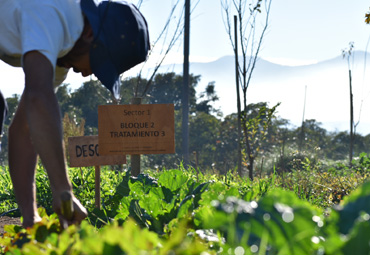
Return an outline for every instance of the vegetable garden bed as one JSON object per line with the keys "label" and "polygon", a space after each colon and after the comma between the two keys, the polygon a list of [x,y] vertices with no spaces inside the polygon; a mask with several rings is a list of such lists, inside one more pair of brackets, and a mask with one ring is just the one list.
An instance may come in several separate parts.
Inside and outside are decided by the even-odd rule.
{"label": "vegetable garden bed", "polygon": [[[40,166],[36,175],[39,206],[43,221],[30,229],[22,229],[18,224],[5,226],[5,233],[0,239],[0,252],[8,254],[107,254],[256,254],[260,255],[285,254],[369,254],[370,226],[370,183],[366,182],[368,170],[348,169],[344,171],[334,170],[323,171],[316,169],[261,177],[251,181],[246,178],[241,178],[231,172],[224,176],[213,174],[201,174],[193,169],[187,170],[183,168],[159,171],[150,171],[135,178],[130,176],[128,172],[116,172],[103,168],[101,178],[102,210],[94,208],[94,168],[71,169],[69,174],[74,188],[74,193],[89,210],[89,218],[82,222],[81,226],[72,226],[65,230],[61,230],[56,215],[51,213],[50,193],[45,172]],[[10,188],[11,184],[4,182],[0,186],[4,190],[0,193],[2,211],[13,209],[16,205]],[[6,168],[1,175],[3,180],[7,180]]]}

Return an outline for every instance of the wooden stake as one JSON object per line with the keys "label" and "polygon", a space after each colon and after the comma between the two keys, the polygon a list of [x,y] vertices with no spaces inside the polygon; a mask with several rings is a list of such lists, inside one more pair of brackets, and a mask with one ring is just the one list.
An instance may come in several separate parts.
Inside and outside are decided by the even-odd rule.
{"label": "wooden stake", "polygon": [[73,207],[72,196],[70,192],[68,191],[64,191],[61,195],[61,200],[62,204],[61,211],[62,215],[64,216],[66,220],[71,220],[73,217]]}
{"label": "wooden stake", "polygon": [[100,166],[95,166],[95,207],[98,209],[102,208],[101,207],[100,186]]}
{"label": "wooden stake", "polygon": [[[131,155],[131,175],[135,177],[136,177],[140,174],[141,170],[140,162],[141,158],[140,154],[136,155]],[[142,101],[142,98],[136,97],[135,97],[131,99],[131,104],[136,105],[140,105]]]}
{"label": "wooden stake", "polygon": [[67,229],[68,227],[68,221],[72,220],[73,216],[73,206],[72,195],[70,191],[63,191],[61,195],[61,213],[65,219],[65,220],[60,222],[63,229]]}

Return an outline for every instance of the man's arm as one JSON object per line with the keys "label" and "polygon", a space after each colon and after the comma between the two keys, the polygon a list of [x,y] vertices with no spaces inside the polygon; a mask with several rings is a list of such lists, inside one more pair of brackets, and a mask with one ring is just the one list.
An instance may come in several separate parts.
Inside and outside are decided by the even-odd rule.
{"label": "man's arm", "polygon": [[[26,114],[31,140],[36,152],[40,157],[45,167],[49,177],[53,196],[53,205],[56,213],[61,214],[61,195],[64,191],[68,191],[72,192],[72,187],[67,174],[64,152],[62,124],[59,107],[53,86],[53,68],[47,57],[36,51],[32,51],[24,54],[23,67],[25,75],[25,89],[23,95],[25,103]],[[71,223],[78,223],[87,216],[87,211],[74,196],[73,198],[74,206],[74,216]]]}
{"label": "man's arm", "polygon": [[31,139],[36,151],[39,155],[48,173],[53,192],[56,195],[64,190],[71,190],[71,185],[67,176],[64,158],[63,143],[63,138],[61,120],[59,106],[53,88],[53,68],[47,57],[36,51],[32,51],[25,54],[23,61],[23,65],[25,76],[25,85],[24,96],[26,107],[26,114],[30,132]]}

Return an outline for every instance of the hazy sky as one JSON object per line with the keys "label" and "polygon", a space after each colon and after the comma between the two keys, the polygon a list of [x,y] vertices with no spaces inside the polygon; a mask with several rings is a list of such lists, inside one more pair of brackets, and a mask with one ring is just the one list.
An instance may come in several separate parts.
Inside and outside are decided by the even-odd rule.
{"label": "hazy sky", "polygon": [[[364,24],[364,15],[369,10],[370,2],[365,0],[273,0],[270,19],[270,24],[260,56],[274,62],[293,65],[311,63],[332,58],[341,54],[341,50],[347,47],[350,41],[355,42],[355,50],[365,50],[370,34],[370,25]],[[223,22],[221,4],[219,0],[191,0],[193,10],[191,21],[190,53],[192,61],[210,61],[226,55],[234,55]],[[141,10],[148,21],[151,40],[155,40],[165,23],[171,7],[175,0],[143,0]],[[6,97],[16,93],[21,95],[23,88],[23,74],[21,69],[10,68],[0,61],[0,70],[2,78],[0,87]],[[182,62],[182,37],[174,48],[167,62]],[[77,88],[86,79],[77,74],[71,72],[66,82],[71,83],[71,88]],[[138,3],[138,0],[133,0],[128,2]]]}

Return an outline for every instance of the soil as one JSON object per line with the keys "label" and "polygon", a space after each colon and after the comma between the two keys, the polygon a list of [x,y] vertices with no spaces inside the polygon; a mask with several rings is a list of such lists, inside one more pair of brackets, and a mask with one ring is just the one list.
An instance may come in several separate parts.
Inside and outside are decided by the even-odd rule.
{"label": "soil", "polygon": [[0,234],[1,236],[4,232],[4,226],[7,225],[21,225],[20,218],[16,218],[5,216],[1,216],[0,219]]}

